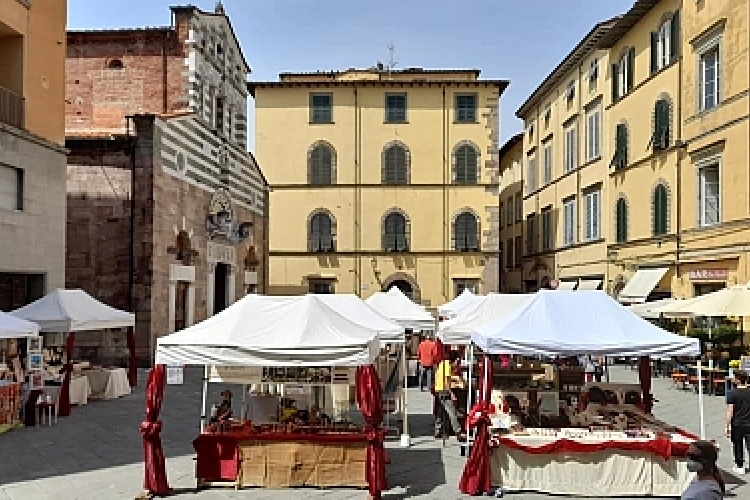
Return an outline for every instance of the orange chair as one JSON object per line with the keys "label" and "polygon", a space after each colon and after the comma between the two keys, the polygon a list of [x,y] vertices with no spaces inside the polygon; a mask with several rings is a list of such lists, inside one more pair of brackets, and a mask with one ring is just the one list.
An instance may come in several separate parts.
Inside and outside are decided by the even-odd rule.
{"label": "orange chair", "polygon": [[677,371],[671,373],[670,377],[671,376],[673,387],[677,387],[678,386],[683,389],[685,388],[685,383],[687,382],[688,376],[687,374]]}

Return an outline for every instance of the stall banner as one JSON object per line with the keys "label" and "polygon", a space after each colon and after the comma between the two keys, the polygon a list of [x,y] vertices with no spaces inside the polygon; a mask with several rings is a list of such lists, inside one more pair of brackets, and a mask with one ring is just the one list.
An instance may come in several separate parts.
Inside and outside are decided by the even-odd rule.
{"label": "stall banner", "polygon": [[253,366],[219,366],[211,365],[209,372],[209,381],[213,383],[248,384],[258,384],[263,383],[263,367]]}

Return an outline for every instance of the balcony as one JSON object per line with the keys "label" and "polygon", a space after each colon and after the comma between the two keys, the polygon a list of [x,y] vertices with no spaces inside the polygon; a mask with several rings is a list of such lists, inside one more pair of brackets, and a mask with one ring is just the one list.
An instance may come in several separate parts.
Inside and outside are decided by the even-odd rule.
{"label": "balcony", "polygon": [[0,123],[4,123],[17,128],[24,128],[25,118],[25,99],[21,96],[4,87],[0,86]]}

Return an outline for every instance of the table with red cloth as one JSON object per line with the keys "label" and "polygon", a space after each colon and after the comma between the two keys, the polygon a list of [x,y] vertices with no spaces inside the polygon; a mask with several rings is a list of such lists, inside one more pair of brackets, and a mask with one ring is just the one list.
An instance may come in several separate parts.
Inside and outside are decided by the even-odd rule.
{"label": "table with red cloth", "polygon": [[[368,435],[358,432],[303,433],[299,432],[253,432],[248,428],[238,430],[201,434],[192,442],[197,454],[196,475],[198,486],[218,484],[240,487],[246,486],[275,487],[316,486],[341,486],[366,487],[365,474],[365,454]],[[348,476],[332,477],[330,473],[343,467],[350,469]],[[326,477],[320,469],[327,469],[329,473]]]}
{"label": "table with red cloth", "polygon": [[20,411],[22,403],[21,383],[0,381],[0,426],[14,426],[20,422]]}
{"label": "table with red cloth", "polygon": [[632,496],[680,496],[695,475],[687,470],[685,463],[687,448],[698,437],[682,431],[668,436],[649,438],[571,438],[552,436],[507,435],[492,437],[490,444],[491,448],[492,484],[509,491],[535,491],[554,494],[601,497]]}

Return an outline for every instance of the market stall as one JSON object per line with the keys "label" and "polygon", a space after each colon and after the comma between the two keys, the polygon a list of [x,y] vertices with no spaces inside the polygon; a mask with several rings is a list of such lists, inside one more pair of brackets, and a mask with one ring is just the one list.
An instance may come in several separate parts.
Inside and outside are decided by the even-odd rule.
{"label": "market stall", "polygon": [[483,296],[474,294],[467,288],[462,291],[462,293],[452,300],[438,307],[438,314],[441,319],[448,319],[457,315],[458,313],[471,304],[482,298]]}
{"label": "market stall", "polygon": [[[492,394],[492,398],[474,412],[474,421],[488,446],[473,448],[460,487],[465,492],[489,491],[491,484],[510,490],[529,490],[565,494],[603,497],[629,495],[677,496],[692,478],[684,463],[687,446],[698,437],[659,421],[649,414],[650,373],[644,371],[640,385],[642,406],[609,389],[591,383],[576,402],[565,398],[557,387],[519,390],[512,401],[507,394]],[[486,353],[558,356],[573,356],[583,353],[601,356],[638,356],[647,361],[644,357],[697,356],[700,350],[697,340],[669,333],[638,317],[600,291],[540,291],[526,305],[498,320],[476,327],[471,335],[474,343]],[[489,469],[477,470],[477,462],[489,463]]]}
{"label": "market stall", "polygon": [[17,340],[22,339],[38,339],[39,327],[34,323],[23,320],[0,311],[0,433],[17,426],[20,422],[20,412],[23,400],[22,385],[28,371],[22,366]]}
{"label": "market stall", "polygon": [[[226,411],[233,406],[225,401],[218,405],[211,421],[193,443],[197,453],[196,476],[199,485],[221,483],[239,487],[349,486],[367,487],[373,497],[378,497],[385,486],[381,387],[373,364],[380,350],[380,338],[403,336],[403,328],[383,318],[362,303],[365,309],[355,304],[356,296],[308,295],[283,298],[249,294],[218,314],[186,329],[158,339],[155,363],[160,366],[211,365],[206,371],[223,372],[251,383],[292,385],[297,389],[313,386],[337,384],[355,386],[356,406],[364,425],[357,425],[355,418],[347,418],[350,411],[328,415],[312,405],[303,410],[287,403],[295,397],[290,389],[277,399],[276,416],[269,415],[266,422],[248,421]],[[156,438],[160,429],[152,431],[160,406],[158,392],[153,386],[163,385],[163,376],[150,378],[147,394],[155,394],[153,410],[142,426],[147,453],[157,453]],[[147,488],[153,493],[161,493],[167,482],[160,482],[147,463]],[[378,322],[377,326],[367,326],[367,318]]]}
{"label": "market stall", "polygon": [[[436,328],[436,319],[422,307],[415,303],[395,286],[386,292],[378,292],[367,298],[366,303],[376,311],[385,317],[393,321],[408,331],[415,332],[434,332]],[[410,437],[408,427],[408,414],[407,410],[408,404],[407,398],[408,376],[406,339],[404,335],[401,339],[401,364],[401,378],[403,382],[401,393],[403,420],[403,429],[401,437],[401,446],[410,446]]]}
{"label": "market stall", "polygon": [[[71,402],[70,393],[71,378],[82,375],[87,376],[90,387],[96,385],[105,377],[103,396],[117,397],[130,393],[130,388],[136,384],[136,368],[134,333],[135,318],[134,314],[113,308],[95,299],[82,290],[66,290],[58,289],[27,305],[12,312],[13,316],[38,324],[41,332],[66,334],[65,347],[66,358],[62,382],[51,380],[50,383],[62,383],[62,388],[60,393],[59,416],[69,416]],[[122,328],[128,328],[128,338],[129,360],[127,373],[121,369],[103,369],[107,372],[103,374],[98,373],[88,376],[87,370],[74,374],[73,350],[75,343],[75,333],[78,332]],[[110,391],[106,392],[109,385]]]}

